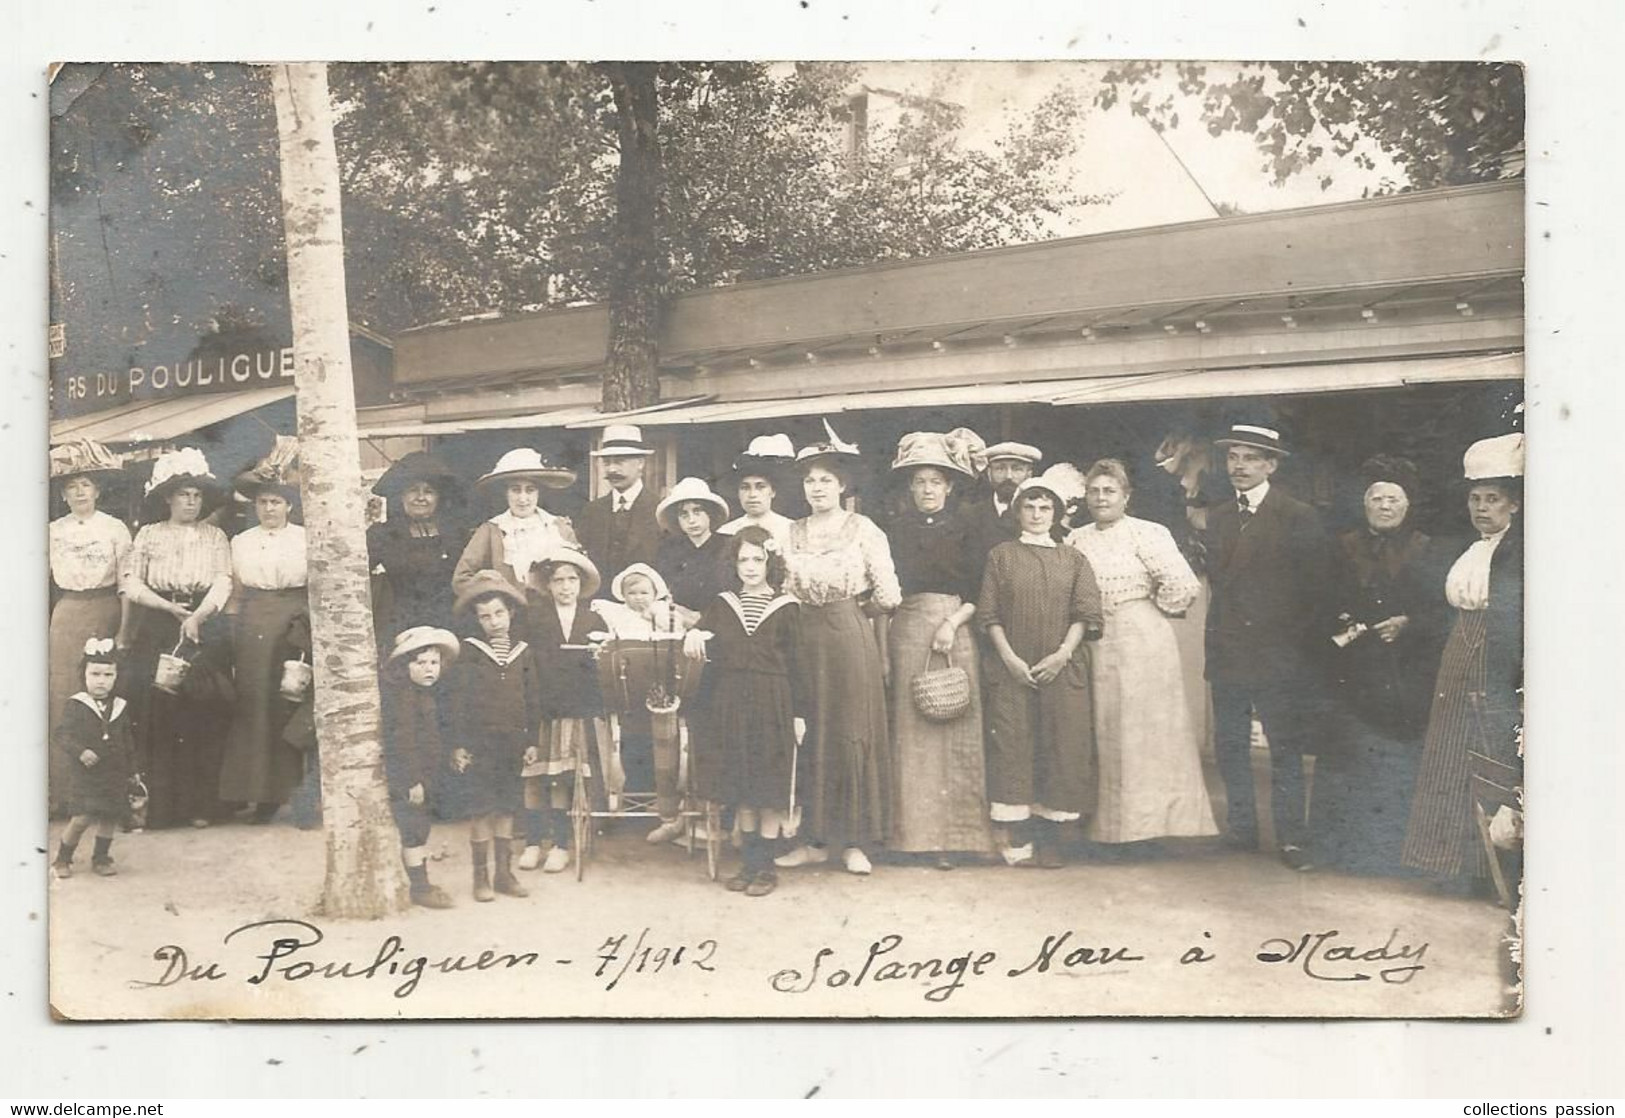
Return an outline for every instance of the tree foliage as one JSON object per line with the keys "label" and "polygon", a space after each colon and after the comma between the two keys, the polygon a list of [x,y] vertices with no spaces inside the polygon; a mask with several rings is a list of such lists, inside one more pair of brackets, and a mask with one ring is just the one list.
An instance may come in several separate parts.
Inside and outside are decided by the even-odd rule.
{"label": "tree foliage", "polygon": [[1323,160],[1330,153],[1369,171],[1377,166],[1373,151],[1380,152],[1403,172],[1403,181],[1385,179],[1378,193],[1465,184],[1522,176],[1525,161],[1523,73],[1518,64],[1486,62],[1284,62],[1232,64],[1133,62],[1113,66],[1104,77],[1094,103],[1104,109],[1123,104],[1158,128],[1178,128],[1194,102],[1199,123],[1214,137],[1232,131],[1252,136],[1263,159],[1261,167],[1279,184],[1298,174],[1317,174],[1324,190],[1336,177]]}
{"label": "tree foliage", "polygon": [[[962,110],[937,98],[893,97],[893,110],[872,122],[861,150],[848,150],[849,96],[863,78],[858,65],[691,62],[655,66],[661,177],[657,246],[661,297],[700,287],[1033,240],[1047,235],[1049,218],[1079,201],[1059,169],[1080,140],[1083,106],[1062,90],[1010,127],[992,152],[966,143]],[[331,68],[342,176],[349,303],[353,319],[386,333],[446,318],[606,300],[615,280],[616,177],[620,163],[616,104],[605,65],[556,63],[348,64]],[[141,348],[181,357],[221,328],[287,337],[286,275],[279,219],[275,124],[268,79],[262,67],[171,65],[70,67],[53,87],[53,206],[62,309],[93,330],[75,330],[69,348],[77,363],[91,332],[109,351],[94,367],[140,364]]]}
{"label": "tree foliage", "polygon": [[[848,94],[861,80],[861,67],[843,64],[661,63],[655,69],[662,185],[659,202],[662,296],[700,287],[1038,239],[1046,234],[1046,219],[1079,201],[1058,170],[1078,142],[1082,106],[1059,89],[1032,116],[1012,124],[998,149],[990,153],[962,144],[963,111],[940,100],[913,99],[888,124],[871,129],[860,153],[847,151]],[[334,84],[347,109],[338,133],[346,164],[346,215],[361,244],[385,248],[396,259],[392,285],[353,293],[381,324],[606,299],[614,281],[618,117],[608,67],[561,63],[457,63],[339,67]],[[375,218],[397,223],[406,215],[423,230],[413,243],[381,242],[370,233]],[[440,312],[426,317],[415,309],[437,300]]]}

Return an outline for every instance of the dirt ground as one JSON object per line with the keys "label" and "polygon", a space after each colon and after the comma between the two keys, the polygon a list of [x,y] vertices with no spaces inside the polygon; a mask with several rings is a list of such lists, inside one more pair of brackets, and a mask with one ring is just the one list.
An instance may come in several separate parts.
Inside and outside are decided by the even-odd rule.
{"label": "dirt ground", "polygon": [[[781,872],[780,889],[766,898],[746,898],[708,880],[703,856],[643,842],[644,821],[619,821],[597,841],[585,875],[520,872],[530,897],[474,903],[465,827],[452,823],[435,828],[431,874],[457,901],[450,911],[412,909],[380,921],[328,921],[314,915],[324,873],[324,836],[272,823],[119,835],[116,878],[92,876],[85,839],[74,878],[50,883],[51,995],[56,1012],[71,1018],[696,1017],[1230,1015],[1279,1016],[1478,1016],[1512,1012],[1502,968],[1508,915],[1486,901],[1437,895],[1418,883],[1290,871],[1270,856],[1224,851],[1214,839],[1170,842],[1152,858],[1086,861],[1051,871],[971,864],[947,872],[924,864],[880,864],[864,879],[830,866]],[[737,855],[724,851],[724,877]]]}

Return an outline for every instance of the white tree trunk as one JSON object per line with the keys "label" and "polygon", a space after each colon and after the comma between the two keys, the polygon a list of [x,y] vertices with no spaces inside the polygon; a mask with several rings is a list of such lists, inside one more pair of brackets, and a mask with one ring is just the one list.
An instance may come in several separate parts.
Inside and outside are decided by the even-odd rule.
{"label": "white tree trunk", "polygon": [[296,365],[295,381],[315,676],[315,715],[320,754],[327,868],[321,908],[327,917],[377,918],[406,909],[408,898],[397,832],[390,813],[382,767],[377,655],[373,634],[364,508],[349,341],[340,202],[340,178],[333,133],[333,114],[324,63],[271,67],[280,141],[283,209]]}

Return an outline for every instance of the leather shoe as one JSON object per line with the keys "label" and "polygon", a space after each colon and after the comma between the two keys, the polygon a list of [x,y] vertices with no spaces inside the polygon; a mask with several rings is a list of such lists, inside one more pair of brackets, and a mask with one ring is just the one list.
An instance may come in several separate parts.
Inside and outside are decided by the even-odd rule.
{"label": "leather shoe", "polygon": [[1309,872],[1315,868],[1314,863],[1306,851],[1299,847],[1289,845],[1281,848],[1280,855],[1282,862],[1291,869],[1300,872]]}

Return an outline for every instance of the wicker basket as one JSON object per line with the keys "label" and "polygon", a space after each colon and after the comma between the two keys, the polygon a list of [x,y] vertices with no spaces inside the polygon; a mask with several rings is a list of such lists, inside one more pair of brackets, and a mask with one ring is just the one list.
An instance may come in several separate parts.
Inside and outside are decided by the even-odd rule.
{"label": "wicker basket", "polygon": [[968,671],[954,665],[950,655],[943,653],[947,667],[933,670],[930,666],[933,653],[928,649],[925,668],[911,680],[911,697],[918,712],[926,719],[937,722],[953,721],[964,715],[971,706],[971,681]]}

